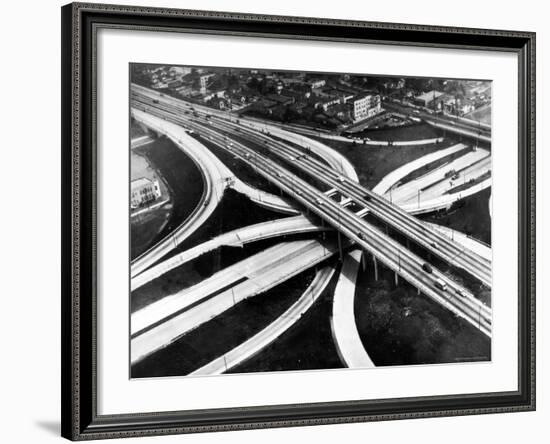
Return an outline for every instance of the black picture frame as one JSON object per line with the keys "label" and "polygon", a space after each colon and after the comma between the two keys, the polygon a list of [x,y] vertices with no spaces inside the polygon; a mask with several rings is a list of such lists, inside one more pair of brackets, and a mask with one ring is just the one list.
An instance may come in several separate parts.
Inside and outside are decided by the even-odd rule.
{"label": "black picture frame", "polygon": [[[72,3],[62,7],[62,79],[62,332],[62,436],[72,440],[110,438],[275,427],[524,411],[535,410],[535,33],[526,32],[308,18],[93,4]],[[518,142],[519,250],[518,391],[445,396],[432,396],[411,398],[215,409],[101,416],[97,414],[96,349],[96,160],[96,119],[95,50],[96,30],[102,27],[154,30],[318,40],[514,52],[519,61],[519,137]]]}

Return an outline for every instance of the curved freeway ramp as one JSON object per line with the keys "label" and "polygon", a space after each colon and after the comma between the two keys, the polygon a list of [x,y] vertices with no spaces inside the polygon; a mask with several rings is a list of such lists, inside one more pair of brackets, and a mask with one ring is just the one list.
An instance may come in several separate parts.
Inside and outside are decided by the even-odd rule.
{"label": "curved freeway ramp", "polygon": [[311,240],[283,243],[259,253],[220,272],[208,279],[175,295],[165,298],[134,313],[131,317],[131,360],[132,364],[168,345],[188,332],[216,317],[240,302],[264,292],[312,267],[335,254],[338,250],[335,244]]}
{"label": "curved freeway ramp", "polygon": [[199,203],[194,211],[176,230],[133,261],[131,265],[131,277],[138,275],[157,261],[182,242],[207,220],[213,212],[221,199],[226,188],[232,183],[236,190],[244,193],[255,202],[273,210],[294,214],[299,213],[288,202],[277,196],[257,190],[243,183],[216,157],[203,145],[188,134],[184,128],[136,109],[132,108],[132,115],[135,119],[157,132],[167,136],[195,162],[205,180],[205,191]]}
{"label": "curved freeway ramp", "polygon": [[342,155],[335,150],[322,143],[308,137],[287,131],[277,126],[265,123],[260,123],[246,119],[240,119],[241,124],[257,130],[263,131],[309,150],[323,158],[331,167],[357,183],[359,180],[355,169],[345,156]]}
{"label": "curved freeway ramp", "polygon": [[392,171],[387,175],[374,187],[372,191],[383,196],[385,194],[404,177],[425,165],[465,149],[467,145],[461,144],[457,144],[445,149],[436,151],[427,155],[421,157],[404,165]]}
{"label": "curved freeway ramp", "polygon": [[327,266],[319,271],[312,282],[296,302],[274,321],[265,328],[238,346],[207,364],[190,374],[192,375],[214,375],[221,374],[237,366],[262,350],[273,342],[278,338],[297,322],[313,305],[323,292],[334,274],[335,270],[334,266]]}
{"label": "curved freeway ramp", "polygon": [[132,108],[132,116],[137,120],[155,131],[166,135],[195,162],[205,181],[205,190],[201,199],[194,211],[175,231],[134,260],[131,265],[131,278],[140,273],[160,259],[190,235],[207,220],[217,206],[223,195],[225,184],[224,178],[214,161],[209,156],[204,155],[205,149],[201,144],[191,137],[180,127]]}
{"label": "curved freeway ramp", "polygon": [[214,250],[222,246],[243,247],[245,244],[278,236],[293,234],[319,231],[325,229],[330,229],[318,226],[305,217],[300,215],[256,224],[234,230],[223,234],[171,257],[168,259],[148,269],[131,279],[131,290],[133,291],[148,283],[166,273],[204,254]]}
{"label": "curved freeway ramp", "polygon": [[[420,214],[448,208],[455,202],[491,186],[492,180],[490,176],[483,178],[491,169],[490,153],[485,150],[469,151],[457,158],[409,182],[400,185],[401,180],[411,173],[426,165],[450,155],[457,153],[466,148],[462,143],[449,148],[429,154],[406,164],[393,171],[383,178],[372,190],[378,194],[383,195],[393,203],[397,204],[404,210],[411,214]],[[460,178],[454,182],[446,178],[445,174],[453,170],[458,171]],[[465,184],[471,179],[475,180],[483,177],[481,181],[458,191],[453,189]]]}
{"label": "curved freeway ramp", "polygon": [[338,353],[343,364],[350,368],[371,368],[375,366],[373,362],[365,350],[357,329],[354,307],[357,275],[362,256],[362,250],[355,250],[346,256],[342,268],[334,293],[333,304],[333,311],[331,320],[331,324],[334,340]]}

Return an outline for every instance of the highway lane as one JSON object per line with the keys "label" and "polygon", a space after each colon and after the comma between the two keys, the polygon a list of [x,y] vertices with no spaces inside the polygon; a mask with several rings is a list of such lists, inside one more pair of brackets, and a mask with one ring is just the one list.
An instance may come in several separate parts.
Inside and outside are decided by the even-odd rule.
{"label": "highway lane", "polygon": [[[415,233],[416,237],[416,241],[421,240],[418,242],[433,253],[439,256],[443,253],[447,253],[447,257],[442,257],[445,259],[454,259],[462,262],[462,255],[468,255],[468,252],[464,251],[464,248],[449,248],[449,243],[447,240],[447,245],[445,246],[446,239],[441,236],[438,238],[433,239],[433,232],[431,241],[422,243],[421,241],[423,236],[425,235],[426,227],[421,224],[422,223],[415,218],[411,218],[409,215],[409,219],[407,222],[410,226],[405,228],[414,227],[415,223],[422,231]],[[484,262],[473,255],[467,259],[472,262],[466,262],[462,267],[482,280],[486,285],[491,286],[491,276],[490,263]],[[290,147],[273,141],[264,134],[252,135],[260,145],[263,140],[257,140],[262,137],[270,142],[270,146],[277,146],[282,149],[288,151]],[[323,176],[323,174],[334,174],[332,170],[327,170],[325,166],[317,162],[317,166],[322,169],[324,168],[324,171],[320,171],[319,176]],[[289,156],[296,156],[296,159],[304,153],[294,150]],[[316,162],[307,156],[303,156],[300,161]],[[208,122],[209,125],[216,124],[211,118]],[[356,200],[362,198],[362,194],[354,196]],[[361,189],[359,193],[370,192],[365,189]],[[442,242],[442,246],[448,249],[441,248],[438,241]],[[241,127],[240,133],[247,134]],[[226,122],[226,125],[235,124],[232,122]],[[368,202],[363,201],[363,205],[368,205]],[[402,231],[407,234],[406,228]],[[395,212],[393,208],[390,207],[389,209]],[[177,111],[177,107],[172,110]],[[383,199],[382,204],[386,203]],[[403,214],[398,216],[402,218]],[[386,220],[387,223],[392,221]],[[340,184],[336,184],[337,188]],[[384,212],[380,215],[384,216]]]}
{"label": "highway lane", "polygon": [[[338,250],[336,243],[311,241],[296,241],[293,245],[297,246],[293,253],[294,260],[287,260],[284,256],[278,255],[264,258],[256,263],[249,263],[250,268],[247,279],[206,299],[195,305],[186,305],[183,311],[164,311],[170,314],[156,323],[150,323],[159,314],[155,311],[146,321],[149,328],[137,333],[131,339],[131,364],[135,363],[158,350],[168,345],[185,334],[217,316],[244,300],[262,293],[314,266],[335,254]],[[134,325],[134,314],[132,318],[132,331],[138,330]],[[141,326],[147,324],[142,320]]]}
{"label": "highway lane", "polygon": [[[456,179],[441,177],[440,173],[432,175],[425,180],[421,181],[413,181],[400,187],[395,190],[397,195],[397,203],[403,206],[415,203],[418,203],[418,194],[422,200],[429,200],[437,198],[447,194],[452,198],[458,196],[461,191],[453,191],[460,186],[462,191],[467,190],[461,187],[468,184],[470,180],[477,180],[491,171],[491,161],[490,156],[480,160],[476,160],[471,164],[464,167],[460,170],[456,169],[458,176]],[[466,160],[462,163],[466,163]],[[406,188],[406,190],[401,189]]]}
{"label": "highway lane", "polygon": [[352,164],[342,155],[330,147],[320,142],[286,130],[275,124],[253,118],[245,118],[197,104],[193,104],[167,96],[164,96],[155,91],[136,84],[131,84],[132,92],[148,98],[152,101],[157,100],[168,101],[178,110],[184,113],[196,112],[205,115],[212,115],[225,118],[251,128],[267,131],[271,131],[280,138],[296,144],[315,153],[336,170],[353,180],[358,182],[358,177]]}
{"label": "highway lane", "polygon": [[265,123],[259,124],[244,119],[240,119],[240,125],[259,131],[258,130],[268,133],[299,146],[318,155],[332,168],[355,182],[359,181],[357,174],[353,166],[346,157],[330,147],[317,141],[285,130],[279,127]]}
{"label": "highway lane", "polygon": [[[396,228],[429,251],[446,260],[455,260],[459,266],[478,278],[487,286],[491,286],[492,280],[491,266],[490,262],[473,253],[466,252],[464,247],[432,230],[422,222],[404,212],[397,207],[357,184],[346,180],[319,162],[296,149],[276,141],[271,141],[267,135],[263,134],[256,135],[240,130],[238,135],[247,137],[256,144],[269,143],[269,147],[278,150],[286,160],[291,160],[295,166],[302,167],[303,171],[310,173],[313,169],[314,177],[319,180],[339,191],[345,196],[364,206],[381,219]],[[227,123],[219,123],[211,120],[210,125],[219,126],[224,130],[231,130]],[[478,156],[483,157],[488,152],[480,152]],[[476,154],[479,150],[472,153]]]}
{"label": "highway lane", "polygon": [[477,131],[466,128],[461,128],[460,126],[453,123],[445,123],[436,121],[429,119],[423,118],[427,123],[440,129],[450,132],[456,133],[460,135],[464,136],[490,144],[491,142],[491,135],[485,135]]}
{"label": "highway lane", "polygon": [[417,220],[413,218],[414,222],[415,221]]}
{"label": "highway lane", "polygon": [[440,225],[433,223],[429,223],[431,227],[435,230],[440,232],[446,236],[461,244],[470,250],[489,261],[493,260],[492,259],[492,251],[491,246],[484,243],[479,240],[472,237],[462,232]]}
{"label": "highway lane", "polygon": [[463,150],[467,147],[465,144],[460,143],[445,149],[436,151],[421,157],[405,164],[392,171],[381,180],[372,190],[374,192],[380,195],[385,195],[393,187],[407,175],[417,170],[423,166]]}
{"label": "highway lane", "polygon": [[[431,274],[422,271],[423,260],[417,257],[395,241],[357,217],[351,212],[341,207],[332,200],[273,161],[234,141],[231,151],[261,174],[344,234],[372,253],[389,267],[410,282],[424,293],[464,318],[486,334],[490,336],[490,310],[478,301],[465,289],[435,269]],[[196,129],[224,149],[228,149],[228,137],[215,132],[207,125],[201,125],[195,122],[183,121],[178,115],[155,106],[155,111],[167,118]],[[445,282],[447,289],[442,291],[436,284],[437,281]]]}
{"label": "highway lane", "polygon": [[[466,172],[469,167],[476,166],[469,171],[475,172],[480,166],[485,169],[490,168],[490,153],[485,150],[477,149],[479,150],[469,152],[464,155],[442,165],[435,169],[431,170],[423,175],[408,182],[402,184],[398,187],[392,189],[390,195],[392,201],[399,205],[410,203],[409,201],[418,197],[418,191],[422,192],[431,193],[433,198],[438,197],[443,194],[449,187],[447,186],[452,179],[445,176],[453,171],[457,172],[460,178],[455,181],[458,184],[463,183],[464,175],[461,173]],[[438,184],[443,185],[443,191],[438,195],[434,195],[438,189],[434,186]],[[431,187],[435,189],[430,191]]]}
{"label": "highway lane", "polygon": [[147,328],[180,311],[190,307],[227,287],[244,279],[253,279],[263,273],[270,273],[271,267],[276,267],[281,261],[290,261],[301,253],[305,245],[308,245],[316,241],[306,241],[282,242],[221,270],[209,277],[190,287],[171,295],[166,296],[160,300],[150,304],[135,312],[131,316],[131,335],[135,335]]}
{"label": "highway lane", "polygon": [[238,346],[191,373],[191,375],[214,375],[221,374],[239,365],[268,346],[299,321],[304,314],[310,309],[321,295],[327,286],[335,272],[334,266],[326,266],[318,272],[312,282],[296,302],[280,316],[274,321],[262,330]]}

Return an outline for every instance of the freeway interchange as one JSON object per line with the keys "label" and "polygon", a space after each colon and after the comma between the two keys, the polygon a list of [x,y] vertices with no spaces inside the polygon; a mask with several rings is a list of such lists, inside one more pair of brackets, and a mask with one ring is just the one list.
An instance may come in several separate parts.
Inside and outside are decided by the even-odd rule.
{"label": "freeway interchange", "polygon": [[[491,337],[492,310],[480,301],[472,292],[434,266],[426,267],[426,261],[408,247],[410,242],[455,268],[469,275],[486,287],[491,288],[491,261],[436,230],[386,198],[360,185],[353,174],[346,174],[346,168],[336,162],[328,163],[304,144],[298,143],[273,125],[243,118],[170,97],[137,85],[131,85],[131,108],[133,117],[147,119],[147,124],[160,134],[164,133],[167,125],[175,125],[224,150],[242,161],[286,195],[287,199],[304,213],[315,215],[320,221],[338,233],[338,243],[331,252],[342,256],[344,247],[353,245],[383,264],[422,293],[464,319],[485,335]],[[164,307],[161,315],[152,308],[147,311],[147,307],[132,317],[132,325],[154,326],[143,334],[133,328],[132,355],[136,361],[183,334],[181,328],[170,326],[177,310]],[[399,242],[380,228],[380,224],[388,226],[407,239],[406,245]],[[148,274],[149,266],[141,268],[131,275],[133,280]],[[191,329],[197,326],[190,316],[186,328]],[[380,223],[374,224],[367,220],[367,215]],[[153,272],[155,279],[165,271]],[[162,334],[154,335],[155,328],[162,330]],[[303,226],[311,230],[311,222]],[[162,262],[152,268],[162,268]]]}

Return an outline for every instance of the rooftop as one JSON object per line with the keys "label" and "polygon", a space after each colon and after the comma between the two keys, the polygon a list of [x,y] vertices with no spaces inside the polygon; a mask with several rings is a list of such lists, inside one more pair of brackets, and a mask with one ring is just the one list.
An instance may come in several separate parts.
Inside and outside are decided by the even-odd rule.
{"label": "rooftop", "polygon": [[428,92],[427,92],[416,97],[416,99],[418,99],[424,101],[429,101],[439,97],[443,95],[445,93],[433,90]]}
{"label": "rooftop", "polygon": [[139,188],[143,187],[143,186],[151,184],[152,182],[150,179],[143,177],[132,181],[131,183],[131,187],[132,191]]}

